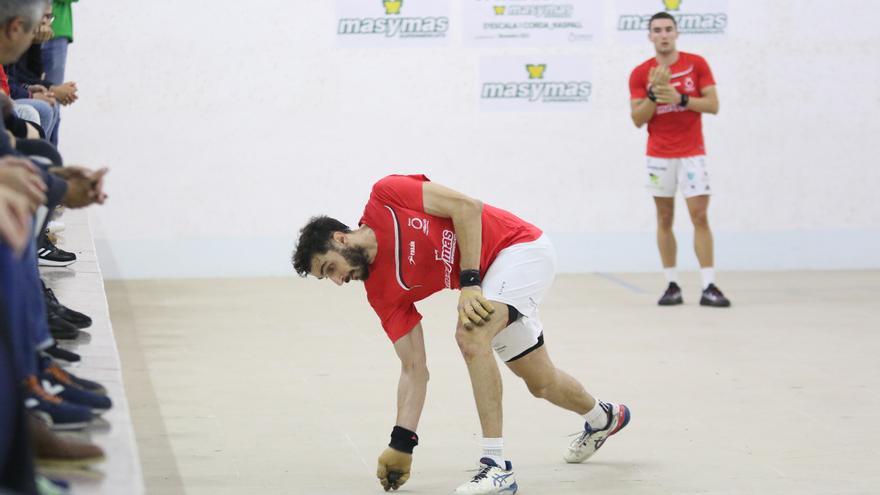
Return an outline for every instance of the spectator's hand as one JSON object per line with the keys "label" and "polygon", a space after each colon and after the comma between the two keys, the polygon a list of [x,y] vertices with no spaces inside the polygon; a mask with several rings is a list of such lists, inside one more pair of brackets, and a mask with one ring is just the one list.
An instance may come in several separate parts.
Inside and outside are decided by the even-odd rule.
{"label": "spectator's hand", "polygon": [[50,91],[59,102],[63,105],[69,105],[73,103],[78,99],[76,83],[71,81],[62,84],[50,87]]}
{"label": "spectator's hand", "polygon": [[93,171],[84,167],[72,166],[65,167],[53,167],[50,172],[65,179],[68,184],[68,190],[62,202],[64,204],[72,208],[80,208],[94,204],[103,204],[109,196],[103,190],[103,178],[110,171],[106,168]]}
{"label": "spectator's hand", "polygon": [[652,67],[649,71],[649,81],[651,86],[653,87],[666,85],[670,82],[671,74],[669,67],[664,65],[658,65],[660,66]]}
{"label": "spectator's hand", "polygon": [[54,32],[52,29],[51,24],[43,22],[38,28],[35,35],[34,40],[35,44],[43,43],[50,40],[54,37]]}
{"label": "spectator's hand", "polygon": [[31,233],[32,213],[29,212],[28,201],[26,197],[0,184],[0,238],[10,246],[16,254],[21,254],[30,240]]}
{"label": "spectator's hand", "polygon": [[32,95],[32,99],[33,98],[37,100],[43,101],[53,106],[55,106],[57,102],[54,96],[51,92],[46,92],[44,93],[39,93]]}
{"label": "spectator's hand", "polygon": [[483,295],[480,286],[469,286],[461,288],[458,307],[459,317],[459,322],[465,329],[471,329],[475,326],[481,326],[490,319],[494,309],[491,303]]}
{"label": "spectator's hand", "polygon": [[31,85],[27,88],[31,97],[33,97],[38,94],[44,93],[48,93],[50,91],[45,86],[37,84],[33,84],[35,85]]}
{"label": "spectator's hand", "polygon": [[54,95],[51,91],[44,86],[40,85],[32,85],[28,87],[31,98],[39,100],[44,101],[54,106],[56,102]]}
{"label": "spectator's hand", "polygon": [[28,160],[15,157],[7,156],[0,159],[0,184],[23,196],[28,202],[28,208],[32,215],[40,205],[45,204],[46,200],[45,192],[46,186],[43,182],[42,178],[32,163]]}
{"label": "spectator's hand", "polygon": [[653,92],[657,98],[657,104],[679,104],[681,101],[681,96],[670,84],[664,84],[653,88]]}

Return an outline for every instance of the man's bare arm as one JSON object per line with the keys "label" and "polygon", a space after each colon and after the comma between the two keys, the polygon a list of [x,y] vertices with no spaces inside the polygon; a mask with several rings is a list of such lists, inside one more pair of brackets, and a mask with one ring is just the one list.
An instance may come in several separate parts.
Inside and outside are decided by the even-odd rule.
{"label": "man's bare arm", "polygon": [[395,351],[401,362],[401,372],[398,386],[397,399],[397,420],[396,424],[412,431],[416,431],[425,401],[429,374],[426,362],[426,357],[422,327],[420,322],[406,335],[397,340],[394,344]]}
{"label": "man's bare arm", "polygon": [[686,107],[689,110],[704,113],[717,114],[719,110],[719,101],[717,93],[716,86],[707,86],[701,90],[701,97],[696,97],[690,98]]}
{"label": "man's bare arm", "polygon": [[633,122],[637,128],[640,128],[652,118],[656,109],[656,103],[646,98],[644,99],[639,99],[631,100],[631,115]]}
{"label": "man's bare arm", "polygon": [[[423,204],[426,214],[452,219],[460,252],[460,271],[473,270],[479,272],[482,241],[482,202],[446,187],[426,181],[423,185]],[[468,329],[475,325],[482,325],[491,318],[494,308],[483,296],[479,285],[469,285],[461,288],[458,307],[459,323]]]}

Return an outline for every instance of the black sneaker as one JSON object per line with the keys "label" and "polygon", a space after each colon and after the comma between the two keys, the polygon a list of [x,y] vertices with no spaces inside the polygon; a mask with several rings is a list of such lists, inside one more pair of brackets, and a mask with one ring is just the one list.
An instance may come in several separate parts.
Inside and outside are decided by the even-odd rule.
{"label": "black sneaker", "polygon": [[39,266],[54,267],[63,267],[68,266],[75,262],[77,258],[75,254],[62,250],[56,246],[50,241],[44,237],[37,251]]}
{"label": "black sneaker", "polygon": [[62,305],[54,294],[53,290],[49,288],[42,282],[48,311],[53,312],[62,318],[80,329],[88,328],[92,324],[92,320],[89,316]]}
{"label": "black sneaker", "polygon": [[731,306],[731,302],[723,294],[714,284],[711,284],[703,291],[700,303],[701,306],[720,307],[727,307]]}
{"label": "black sneaker", "polygon": [[674,282],[670,282],[668,287],[665,292],[662,296],[658,301],[658,305],[665,306],[678,305],[683,303],[682,293],[680,287]]}
{"label": "black sneaker", "polygon": [[61,348],[57,344],[53,344],[52,346],[42,351],[42,353],[61,363],[63,365],[67,365],[81,361],[81,356],[74,352]]}
{"label": "black sneaker", "polygon": [[57,340],[74,340],[81,334],[78,328],[58,315],[48,310],[48,323],[50,332],[53,338]]}

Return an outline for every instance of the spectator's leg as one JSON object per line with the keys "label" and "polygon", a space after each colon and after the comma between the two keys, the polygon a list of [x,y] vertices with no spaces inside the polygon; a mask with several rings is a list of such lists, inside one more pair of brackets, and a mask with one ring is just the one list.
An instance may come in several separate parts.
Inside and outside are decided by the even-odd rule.
{"label": "spectator's leg", "polygon": [[9,292],[16,290],[14,278],[17,271],[13,265],[19,262],[8,247],[0,241],[0,397],[4,398],[0,402],[0,491],[12,490],[16,493],[36,493],[34,485],[34,470],[23,403],[24,399],[20,385],[21,379],[14,363],[11,341],[12,327],[10,304],[16,304],[17,297]]}
{"label": "spectator's leg", "polygon": [[33,123],[42,127],[42,124],[39,112],[35,108],[31,106],[19,103],[14,103],[14,110],[17,117],[23,120]]}
{"label": "spectator's leg", "polygon": [[52,105],[43,101],[35,99],[21,99],[14,102],[18,105],[24,105],[32,107],[39,113],[40,119],[40,124],[48,138],[52,136],[55,132],[60,112],[60,105]]}
{"label": "spectator's leg", "polygon": [[45,78],[53,83],[60,84],[64,82],[67,55],[69,40],[65,37],[58,37],[43,43],[41,50],[41,56],[45,73]]}

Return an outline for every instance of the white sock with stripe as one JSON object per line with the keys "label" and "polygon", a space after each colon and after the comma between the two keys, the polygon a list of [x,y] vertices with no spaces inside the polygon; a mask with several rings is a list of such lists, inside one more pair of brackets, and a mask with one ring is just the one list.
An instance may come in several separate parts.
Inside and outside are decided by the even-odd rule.
{"label": "white sock with stripe", "polygon": [[505,468],[505,461],[503,455],[503,438],[489,438],[483,437],[481,443],[483,453],[482,457],[486,457],[492,459],[497,465],[503,469]]}

